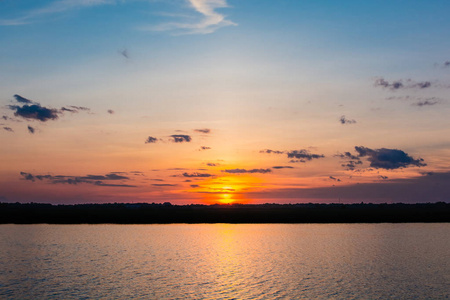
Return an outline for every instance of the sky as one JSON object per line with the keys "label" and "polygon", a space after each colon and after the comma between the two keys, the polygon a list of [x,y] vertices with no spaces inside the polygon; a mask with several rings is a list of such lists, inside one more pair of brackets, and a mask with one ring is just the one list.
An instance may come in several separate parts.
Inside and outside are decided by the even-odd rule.
{"label": "sky", "polygon": [[450,39],[449,0],[336,1],[235,0],[0,0],[0,202],[35,202],[56,204],[138,202],[183,204],[244,203],[414,203],[450,201]]}

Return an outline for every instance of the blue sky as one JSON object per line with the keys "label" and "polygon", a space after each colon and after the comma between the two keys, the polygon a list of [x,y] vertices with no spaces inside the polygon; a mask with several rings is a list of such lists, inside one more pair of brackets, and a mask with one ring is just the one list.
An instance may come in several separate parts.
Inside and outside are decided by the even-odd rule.
{"label": "blue sky", "polygon": [[[351,189],[354,185],[404,184],[404,180],[425,180],[424,174],[450,172],[450,133],[448,95],[450,83],[449,1],[329,1],[135,0],[60,0],[42,1],[2,0],[0,4],[0,63],[1,138],[4,142],[0,150],[3,158],[0,176],[7,189],[2,199],[25,201],[32,194],[44,199],[53,193],[65,198],[104,202],[108,199],[125,201],[154,199],[164,201],[171,197],[189,202],[207,201],[202,196],[224,187],[225,181],[234,182],[234,197],[243,200],[246,193],[260,197],[265,191],[278,201],[308,201],[299,195],[312,195],[300,189],[328,189],[336,184]],[[20,173],[83,178],[85,184],[91,174],[108,174],[115,171],[129,173],[136,170],[143,173],[148,180],[126,176],[134,188],[120,190],[120,186],[87,184],[83,188],[50,184],[56,181],[28,180]],[[16,94],[46,108],[55,109],[57,117],[43,121],[22,113]],[[281,156],[260,154],[263,149],[277,150],[281,153],[323,153],[319,160],[288,162]],[[177,169],[193,172],[209,170],[212,180],[195,184],[183,181],[172,172]],[[370,155],[357,154],[362,165],[352,169],[343,168],[345,160],[340,154],[350,151],[356,158],[355,145],[374,150]],[[406,166],[398,161],[386,169],[378,160],[381,154],[397,155],[405,152]],[[264,170],[285,163],[292,167],[263,172],[230,173],[225,170]],[[189,142],[171,144],[171,136],[177,133],[192,136]],[[149,135],[159,142],[150,145],[143,143]],[[156,186],[150,183],[152,176],[165,182]],[[87,108],[68,113],[69,106]],[[394,201],[396,196],[376,200]],[[205,134],[194,129],[211,129]],[[445,198],[446,190],[435,199]],[[199,151],[203,145],[209,151]]]}

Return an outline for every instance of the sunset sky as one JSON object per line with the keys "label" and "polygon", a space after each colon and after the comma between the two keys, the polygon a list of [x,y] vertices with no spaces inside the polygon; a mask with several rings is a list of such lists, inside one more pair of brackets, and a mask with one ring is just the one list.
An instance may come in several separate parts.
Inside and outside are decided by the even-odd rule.
{"label": "sunset sky", "polygon": [[91,203],[129,202],[213,203],[396,202],[450,202],[450,0],[379,1],[200,0],[0,0],[0,202]]}

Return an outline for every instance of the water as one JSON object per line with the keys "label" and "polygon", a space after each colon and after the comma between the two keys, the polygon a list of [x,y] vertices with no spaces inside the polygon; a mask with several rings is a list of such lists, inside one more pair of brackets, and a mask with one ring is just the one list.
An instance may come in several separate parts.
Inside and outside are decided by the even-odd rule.
{"label": "water", "polygon": [[448,299],[450,295],[450,224],[256,224],[244,225],[210,224],[187,225],[0,225],[0,299],[216,299]]}

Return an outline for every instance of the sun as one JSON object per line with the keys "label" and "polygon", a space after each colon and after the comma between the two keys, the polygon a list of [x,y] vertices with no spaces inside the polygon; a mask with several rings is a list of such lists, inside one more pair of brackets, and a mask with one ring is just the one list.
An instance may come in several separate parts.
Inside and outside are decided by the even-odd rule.
{"label": "sun", "polygon": [[228,193],[225,193],[220,195],[219,203],[224,204],[230,204],[234,202],[236,200],[234,199],[233,199],[232,195]]}

